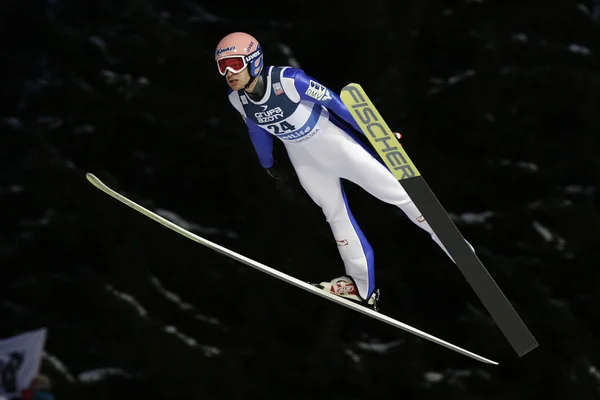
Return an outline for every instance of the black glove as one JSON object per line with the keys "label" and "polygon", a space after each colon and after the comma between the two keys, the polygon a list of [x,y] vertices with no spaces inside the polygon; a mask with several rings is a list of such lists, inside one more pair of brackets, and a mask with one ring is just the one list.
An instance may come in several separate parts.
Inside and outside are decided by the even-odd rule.
{"label": "black glove", "polygon": [[283,197],[288,198],[293,198],[293,195],[291,185],[289,185],[289,178],[285,172],[275,166],[269,168],[265,168],[266,172],[275,180],[275,188]]}
{"label": "black glove", "polygon": [[280,170],[274,167],[269,167],[271,168],[265,168],[265,169],[270,176],[274,179],[282,181],[284,180],[282,174]]}

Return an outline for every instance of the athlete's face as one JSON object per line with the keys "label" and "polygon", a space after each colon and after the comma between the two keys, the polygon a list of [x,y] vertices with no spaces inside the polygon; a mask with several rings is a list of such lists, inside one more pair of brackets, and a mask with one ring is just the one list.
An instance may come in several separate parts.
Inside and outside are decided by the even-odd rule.
{"label": "athlete's face", "polygon": [[250,75],[247,67],[245,69],[238,73],[232,73],[231,71],[227,70],[225,77],[228,84],[230,88],[237,91],[242,89],[246,86],[250,79]]}

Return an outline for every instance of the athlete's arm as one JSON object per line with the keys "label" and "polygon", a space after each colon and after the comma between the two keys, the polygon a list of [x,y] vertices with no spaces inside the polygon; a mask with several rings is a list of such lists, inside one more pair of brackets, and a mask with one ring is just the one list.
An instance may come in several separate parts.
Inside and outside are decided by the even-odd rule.
{"label": "athlete's arm", "polygon": [[360,128],[345,105],[341,100],[338,94],[320,83],[315,79],[309,76],[303,71],[299,69],[291,69],[291,72],[285,71],[284,76],[288,73],[294,80],[294,86],[301,99],[311,101],[322,105],[334,113],[340,118],[350,125],[359,132],[362,132]]}
{"label": "athlete's arm", "polygon": [[273,150],[273,135],[260,127],[252,121],[246,118],[245,120],[250,138],[259,160],[260,164],[265,168],[270,168],[274,165]]}
{"label": "athlete's arm", "polygon": [[260,164],[265,168],[270,168],[274,165],[273,152],[273,137],[270,133],[263,129],[246,117],[244,110],[239,97],[232,89],[229,89],[228,94],[229,101],[240,114],[244,121],[247,127],[249,136],[256,153],[259,159]]}

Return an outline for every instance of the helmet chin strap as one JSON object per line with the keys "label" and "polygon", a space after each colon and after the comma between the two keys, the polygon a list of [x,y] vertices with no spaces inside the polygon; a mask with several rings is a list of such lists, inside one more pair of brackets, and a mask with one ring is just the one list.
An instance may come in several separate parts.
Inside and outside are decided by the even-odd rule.
{"label": "helmet chin strap", "polygon": [[247,89],[252,82],[257,78],[259,78],[258,79],[254,88],[251,92],[247,91],[248,95],[253,99],[255,100],[259,100],[264,95],[265,89],[265,84],[264,86],[265,79],[263,75],[263,71],[261,71],[261,73],[257,76],[252,76],[249,81],[245,86],[244,89]]}
{"label": "helmet chin strap", "polygon": [[247,89],[252,83],[256,78],[256,76],[251,76],[251,77],[248,82],[244,87],[244,89]]}

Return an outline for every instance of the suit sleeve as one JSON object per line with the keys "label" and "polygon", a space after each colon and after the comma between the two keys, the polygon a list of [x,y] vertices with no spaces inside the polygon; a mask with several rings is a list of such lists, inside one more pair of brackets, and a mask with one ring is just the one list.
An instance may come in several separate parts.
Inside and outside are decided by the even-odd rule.
{"label": "suit sleeve", "polygon": [[234,91],[229,88],[228,96],[230,101],[233,106],[239,113],[243,119],[247,127],[250,139],[262,167],[267,168],[272,167],[274,163],[273,154],[273,136],[267,131],[260,127],[252,121],[247,118],[242,105],[239,99],[239,96],[232,92]]}
{"label": "suit sleeve", "polygon": [[317,80],[307,75],[304,71],[297,69],[294,73],[294,85],[302,100],[306,100],[320,104],[334,113],[340,118],[351,126],[357,131],[362,133],[362,131],[352,116],[350,112],[337,93],[318,82]]}
{"label": "suit sleeve", "polygon": [[244,119],[248,128],[248,133],[259,160],[262,167],[266,168],[270,168],[274,165],[273,150],[273,136],[253,122],[246,118]]}

